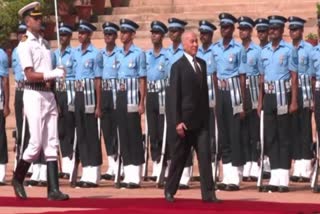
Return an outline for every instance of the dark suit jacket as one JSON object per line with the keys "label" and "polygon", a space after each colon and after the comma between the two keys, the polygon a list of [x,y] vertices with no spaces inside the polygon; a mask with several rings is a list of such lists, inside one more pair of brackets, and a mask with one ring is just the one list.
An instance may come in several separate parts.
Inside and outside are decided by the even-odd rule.
{"label": "dark suit jacket", "polygon": [[193,130],[203,128],[208,128],[209,120],[209,108],[207,79],[206,64],[202,59],[196,58],[198,63],[201,68],[202,80],[201,82],[192,66],[188,60],[184,54],[180,59],[175,62],[171,68],[170,77],[169,96],[168,94],[169,102],[169,112],[171,117],[169,121],[172,121],[174,127],[183,121],[186,125],[188,130]]}

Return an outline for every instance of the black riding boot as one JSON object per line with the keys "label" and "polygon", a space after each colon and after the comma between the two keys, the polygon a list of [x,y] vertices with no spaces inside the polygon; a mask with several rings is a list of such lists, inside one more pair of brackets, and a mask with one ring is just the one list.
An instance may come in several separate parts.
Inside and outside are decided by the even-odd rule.
{"label": "black riding boot", "polygon": [[59,189],[58,170],[58,168],[57,161],[51,161],[47,162],[47,171],[48,189],[48,200],[68,200],[69,198],[70,197],[66,194],[62,193]]}

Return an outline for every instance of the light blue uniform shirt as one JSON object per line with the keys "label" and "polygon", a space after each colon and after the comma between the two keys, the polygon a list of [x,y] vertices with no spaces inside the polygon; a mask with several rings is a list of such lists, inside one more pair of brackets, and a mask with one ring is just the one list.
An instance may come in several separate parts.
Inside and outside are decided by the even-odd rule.
{"label": "light blue uniform shirt", "polygon": [[[66,70],[66,80],[74,80],[75,78],[75,72],[73,68],[74,58],[74,54],[75,50],[69,46],[68,46],[63,53],[61,57],[61,63],[64,67]],[[53,66],[54,68],[58,66],[59,66],[60,62],[60,49],[58,49],[54,51],[55,64],[54,62]]]}
{"label": "light blue uniform shirt", "polygon": [[8,67],[9,63],[8,62],[8,58],[6,52],[2,49],[0,49],[0,76],[3,77],[8,77],[9,73],[8,71]]}
{"label": "light blue uniform shirt", "polygon": [[169,60],[168,68],[168,72],[167,76],[170,76],[171,68],[174,63],[183,56],[184,52],[182,44],[180,44],[176,50],[173,49],[173,45],[170,45],[167,50],[167,56]]}
{"label": "light blue uniform shirt", "polygon": [[313,48],[310,54],[310,62],[311,60],[310,68],[310,72],[312,76],[316,77],[317,80],[320,80],[320,44],[314,47]]}
{"label": "light blue uniform shirt", "polygon": [[102,74],[102,79],[106,80],[107,79],[116,79],[118,76],[118,70],[120,66],[120,62],[118,58],[116,56],[120,49],[119,47],[115,46],[111,53],[108,53],[106,49],[106,48],[100,50],[100,52],[98,53],[96,61],[97,63],[98,68]]}
{"label": "light blue uniform shirt", "polygon": [[118,71],[118,79],[136,78],[145,77],[147,76],[145,54],[141,49],[134,45],[131,45],[128,52],[126,54],[123,48],[120,48],[119,52],[115,55],[120,63]]}
{"label": "light blue uniform shirt", "polygon": [[198,57],[202,59],[206,62],[207,70],[207,75],[212,75],[214,72],[216,68],[216,64],[215,63],[213,50],[214,44],[211,44],[206,51],[205,49],[204,51],[203,46],[199,47],[197,54],[197,58]]}
{"label": "light blue uniform shirt", "polygon": [[223,43],[223,42],[222,38],[219,42],[215,43],[213,50],[215,62],[216,64],[216,71],[218,79],[226,79],[234,77],[239,75],[240,74],[245,74],[246,70],[246,65],[247,59],[246,52],[242,45],[233,39],[232,39],[229,44],[225,49]]}
{"label": "light blue uniform shirt", "polygon": [[15,77],[15,81],[24,81],[24,71],[22,69],[19,58],[17,51],[17,47],[16,49],[15,47],[12,53],[12,70]]}
{"label": "light blue uniform shirt", "polygon": [[90,44],[85,52],[83,53],[81,49],[81,45],[76,48],[74,54],[75,52],[74,57],[73,66],[75,73],[75,80],[89,79],[93,79],[97,77],[101,77],[102,76],[101,71],[98,67],[96,63],[96,58],[99,51],[91,44]]}
{"label": "light blue uniform shirt", "polygon": [[167,53],[167,49],[163,48],[162,48],[157,56],[155,54],[153,49],[148,50],[146,53],[146,60],[147,76],[147,80],[149,81],[153,81],[165,79],[167,78],[168,70],[169,60],[166,53]]}
{"label": "light blue uniform shirt", "polygon": [[[302,40],[299,45],[297,49],[298,49],[298,74],[301,75],[311,75],[311,71],[310,70],[311,66],[310,53],[312,52],[313,46],[309,43],[305,41]],[[296,48],[294,47],[292,46],[292,48]]]}
{"label": "light blue uniform shirt", "polygon": [[260,74],[259,69],[259,62],[261,51],[261,50],[260,46],[257,45],[252,42],[251,42],[249,46],[246,50],[247,58],[247,64],[246,75],[249,76],[256,76]]}
{"label": "light blue uniform shirt", "polygon": [[289,44],[282,40],[274,51],[270,42],[264,49],[262,49],[260,58],[259,63],[259,67],[260,73],[264,75],[265,81],[288,80],[291,76],[290,71],[297,72],[297,66],[298,58],[297,51],[293,49]]}

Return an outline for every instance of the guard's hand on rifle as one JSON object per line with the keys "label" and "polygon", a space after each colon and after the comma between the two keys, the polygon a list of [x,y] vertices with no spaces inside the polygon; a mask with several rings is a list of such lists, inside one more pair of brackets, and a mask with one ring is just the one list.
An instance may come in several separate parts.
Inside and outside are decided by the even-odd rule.
{"label": "guard's hand on rifle", "polygon": [[143,103],[140,103],[138,107],[138,111],[140,115],[144,113],[145,111],[145,107]]}
{"label": "guard's hand on rifle", "polygon": [[259,103],[257,107],[257,113],[260,118],[261,115],[262,107],[263,106]]}
{"label": "guard's hand on rifle", "polygon": [[102,108],[96,107],[95,112],[95,117],[97,118],[101,118],[102,114],[101,109]]}
{"label": "guard's hand on rifle", "polygon": [[244,110],[241,112],[240,113],[240,119],[244,119],[245,118],[245,114],[246,114]]}
{"label": "guard's hand on rifle", "polygon": [[290,106],[289,107],[289,113],[293,113],[297,111],[298,110],[298,106],[297,102],[291,102]]}
{"label": "guard's hand on rifle", "polygon": [[6,117],[10,114],[10,108],[8,106],[4,106],[3,113],[5,118]]}
{"label": "guard's hand on rifle", "polygon": [[185,124],[183,123],[179,123],[176,127],[176,131],[177,133],[180,138],[184,138],[185,136],[185,130],[187,130],[187,128]]}

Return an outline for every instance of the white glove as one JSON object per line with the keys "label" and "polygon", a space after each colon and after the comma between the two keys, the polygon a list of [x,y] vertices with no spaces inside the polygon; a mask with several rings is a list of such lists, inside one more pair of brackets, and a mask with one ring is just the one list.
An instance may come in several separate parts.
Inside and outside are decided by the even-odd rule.
{"label": "white glove", "polygon": [[65,72],[64,69],[60,68],[57,68],[51,71],[45,72],[43,73],[43,77],[45,81],[48,80],[53,79],[60,78],[64,77]]}

